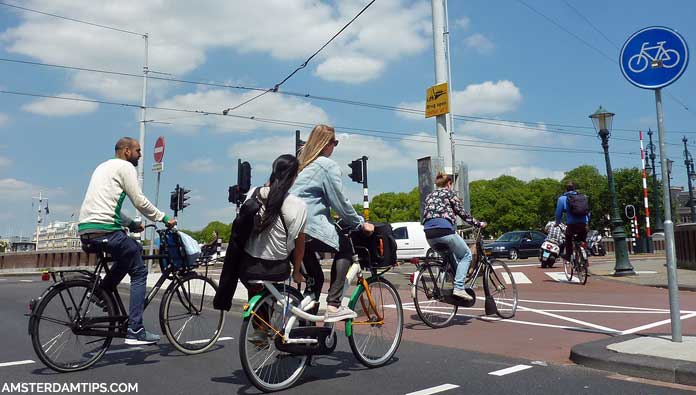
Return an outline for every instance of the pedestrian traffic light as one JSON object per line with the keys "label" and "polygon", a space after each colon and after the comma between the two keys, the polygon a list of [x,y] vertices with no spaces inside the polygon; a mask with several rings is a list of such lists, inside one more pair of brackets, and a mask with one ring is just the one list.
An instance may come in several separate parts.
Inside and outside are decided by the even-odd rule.
{"label": "pedestrian traffic light", "polygon": [[179,196],[178,201],[178,210],[180,211],[189,206],[190,204],[185,202],[191,197],[186,195],[192,191],[181,187],[180,187],[178,191]]}
{"label": "pedestrian traffic light", "polygon": [[362,159],[358,159],[353,161],[349,164],[350,169],[351,167],[351,172],[349,176],[351,180],[358,183],[362,183],[363,181],[363,168]]}

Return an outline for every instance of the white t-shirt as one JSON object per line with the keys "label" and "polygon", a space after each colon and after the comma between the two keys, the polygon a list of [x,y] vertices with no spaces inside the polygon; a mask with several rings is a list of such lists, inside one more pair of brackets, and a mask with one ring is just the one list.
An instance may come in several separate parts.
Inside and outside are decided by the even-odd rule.
{"label": "white t-shirt", "polygon": [[[287,235],[280,216],[276,220],[273,224],[268,226],[264,231],[257,235],[253,233],[247,242],[245,250],[248,254],[254,257],[269,260],[279,260],[286,259],[295,247],[295,240],[301,231],[303,233],[307,215],[306,204],[299,198],[289,194],[285,199],[281,208],[281,212],[287,228]],[[271,188],[261,186],[260,197],[266,199]],[[247,193],[247,200],[251,197],[256,188],[254,188]],[[265,207],[262,206],[260,210],[261,215],[264,211]]]}

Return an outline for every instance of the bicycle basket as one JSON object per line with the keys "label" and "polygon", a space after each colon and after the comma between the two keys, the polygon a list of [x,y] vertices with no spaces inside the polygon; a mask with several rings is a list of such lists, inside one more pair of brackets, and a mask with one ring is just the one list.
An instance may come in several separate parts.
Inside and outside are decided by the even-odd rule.
{"label": "bicycle basket", "polygon": [[162,260],[162,269],[169,267],[176,269],[180,269],[186,267],[190,268],[198,266],[197,258],[201,255],[200,248],[195,240],[189,236],[175,231],[166,231],[164,239],[160,238],[160,250],[169,256]]}
{"label": "bicycle basket", "polygon": [[387,267],[396,265],[396,252],[397,248],[391,225],[388,223],[374,223],[375,229],[372,235],[367,236],[360,232],[355,232],[350,235],[361,263],[363,267]]}

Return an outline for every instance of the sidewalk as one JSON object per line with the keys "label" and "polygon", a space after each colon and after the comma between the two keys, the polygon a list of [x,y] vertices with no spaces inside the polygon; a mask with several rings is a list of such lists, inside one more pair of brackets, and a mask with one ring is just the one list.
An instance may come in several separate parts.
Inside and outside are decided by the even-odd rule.
{"label": "sidewalk", "polygon": [[[679,384],[696,386],[696,336],[687,336],[683,334],[681,343],[671,342],[671,335],[659,334],[641,335],[629,334],[576,345],[571,348],[570,359],[575,363],[589,367],[632,376]],[[590,273],[605,280],[625,282],[638,285],[664,288],[668,287],[665,255],[640,254],[629,257],[636,272],[635,276],[614,277],[614,257],[591,258]],[[680,291],[696,291],[696,270],[677,269],[677,278]]]}

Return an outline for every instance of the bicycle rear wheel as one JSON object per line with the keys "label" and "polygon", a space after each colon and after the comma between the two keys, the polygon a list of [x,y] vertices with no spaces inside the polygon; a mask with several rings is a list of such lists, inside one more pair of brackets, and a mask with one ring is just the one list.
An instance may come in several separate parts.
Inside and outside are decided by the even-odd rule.
{"label": "bicycle rear wheel", "polygon": [[[105,353],[112,341],[112,336],[91,336],[75,334],[73,329],[78,319],[78,309],[83,322],[90,319],[111,317],[116,316],[116,309],[110,296],[102,288],[97,288],[94,295],[91,295],[92,283],[86,280],[69,280],[58,284],[44,296],[35,308],[31,331],[32,345],[39,359],[48,367],[58,372],[64,373],[77,371],[86,369],[95,364]],[[115,331],[117,323],[103,323],[93,325],[102,331]]]}
{"label": "bicycle rear wheel", "polygon": [[[284,325],[292,314],[285,315],[283,307],[277,299],[267,291],[264,296],[257,302],[251,315],[245,318],[241,326],[239,341],[239,352],[244,372],[255,387],[262,391],[267,392],[279,391],[291,387],[301,376],[307,364],[308,355],[294,355],[278,350],[275,346],[276,337],[280,336],[276,331],[283,333]],[[301,292],[291,287],[278,287],[279,292],[285,297],[289,298],[289,303],[298,306],[302,298]],[[297,320],[295,326],[301,326],[305,323]]]}
{"label": "bicycle rear wheel", "polygon": [[587,283],[588,275],[588,263],[587,254],[586,250],[585,250],[580,247],[580,250],[576,252],[576,259],[577,265],[575,269],[579,280],[581,284],[585,285]]}
{"label": "bicycle rear wheel", "polygon": [[160,307],[160,315],[161,325],[166,336],[172,345],[178,350],[186,354],[198,354],[206,351],[212,347],[220,336],[224,325],[225,316],[224,311],[214,309],[213,300],[217,291],[217,284],[211,279],[199,274],[194,274],[184,278],[175,286],[167,292]]}
{"label": "bicycle rear wheel", "polygon": [[416,274],[412,290],[412,296],[417,313],[421,320],[427,325],[433,328],[440,328],[449,325],[455,316],[458,310],[458,306],[447,303],[443,299],[443,293],[453,293],[453,277],[451,272],[443,265],[425,263]]}
{"label": "bicycle rear wheel", "polygon": [[365,288],[361,287],[359,293],[349,302],[349,307],[357,313],[357,317],[346,324],[346,331],[351,349],[358,360],[364,365],[370,368],[380,367],[388,363],[398,349],[402,337],[403,327],[403,309],[397,289],[388,281],[381,277],[372,277],[368,282],[369,291],[374,305],[371,305]]}
{"label": "bicycle rear wheel", "polygon": [[486,266],[483,284],[486,297],[492,299],[495,305],[496,313],[499,317],[507,319],[512,318],[516,312],[518,301],[518,293],[516,284],[509,268],[503,261],[493,260]]}
{"label": "bicycle rear wheel", "polygon": [[564,265],[563,263],[564,271],[565,275],[568,282],[572,282],[574,271],[574,263],[563,258]]}

